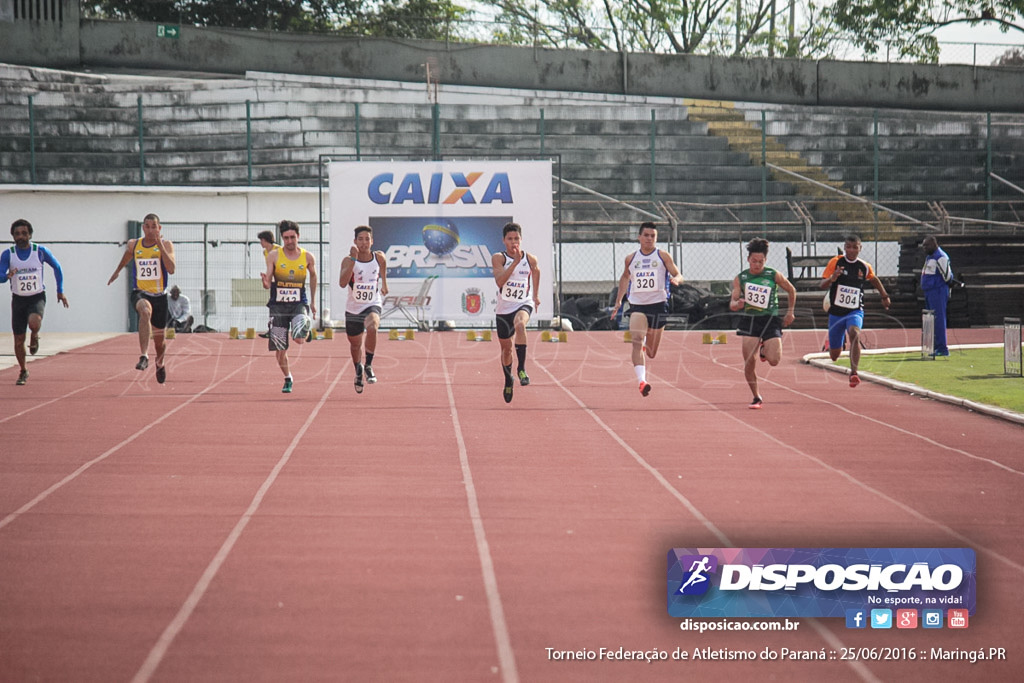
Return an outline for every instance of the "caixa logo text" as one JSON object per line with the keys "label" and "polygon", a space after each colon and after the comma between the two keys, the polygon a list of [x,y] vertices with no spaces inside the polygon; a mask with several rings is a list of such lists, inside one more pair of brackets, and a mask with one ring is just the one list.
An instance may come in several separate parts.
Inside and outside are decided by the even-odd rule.
{"label": "caixa logo text", "polygon": [[918,589],[928,591],[934,590],[947,591],[955,589],[961,585],[964,575],[962,567],[954,564],[942,564],[933,569],[926,563],[915,563],[909,566],[905,564],[878,565],[872,564],[854,564],[846,566],[835,564],[816,566],[805,564],[742,565],[728,564],[720,566],[720,581],[718,588],[723,591],[737,590],[758,591],[795,590],[802,585],[812,585],[819,590],[872,591],[883,590],[892,592]]}
{"label": "caixa logo text", "polygon": [[481,181],[487,174],[480,172],[462,173],[458,172],[444,173],[438,172],[428,175],[409,173],[396,182],[395,174],[386,172],[371,178],[367,190],[369,199],[376,204],[461,204],[513,203],[512,191],[507,172],[498,172]]}

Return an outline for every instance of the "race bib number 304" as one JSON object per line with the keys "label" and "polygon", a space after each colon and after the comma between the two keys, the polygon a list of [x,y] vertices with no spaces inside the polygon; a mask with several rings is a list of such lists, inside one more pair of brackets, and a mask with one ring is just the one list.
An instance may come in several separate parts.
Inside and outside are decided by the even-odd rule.
{"label": "race bib number 304", "polygon": [[861,300],[862,290],[858,288],[845,285],[838,285],[835,294],[833,302],[836,306],[849,309],[859,309],[861,305]]}

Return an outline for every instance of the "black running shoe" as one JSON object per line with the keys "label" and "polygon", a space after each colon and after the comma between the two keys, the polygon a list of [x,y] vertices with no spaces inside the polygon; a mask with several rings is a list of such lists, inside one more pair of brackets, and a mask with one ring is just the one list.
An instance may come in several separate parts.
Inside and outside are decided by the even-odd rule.
{"label": "black running shoe", "polygon": [[356,372],[354,384],[354,387],[357,394],[362,394],[364,386],[363,379],[363,368],[362,364],[356,364]]}
{"label": "black running shoe", "polygon": [[760,410],[763,406],[763,401],[761,397],[755,397],[749,406],[749,410],[750,409]]}
{"label": "black running shoe", "polygon": [[521,386],[526,386],[530,384],[530,379],[525,370],[518,370],[518,378],[520,382]]}
{"label": "black running shoe", "polygon": [[29,376],[29,372],[26,370],[21,370],[18,378],[16,381],[16,385],[25,385]]}
{"label": "black running shoe", "polygon": [[38,334],[34,333],[30,337],[29,351],[31,355],[36,355],[39,348],[40,338]]}
{"label": "black running shoe", "polygon": [[149,364],[149,360],[147,356],[140,356],[139,362],[135,365],[136,369],[141,371],[147,369]]}
{"label": "black running shoe", "polygon": [[371,384],[376,383],[377,379],[370,365],[365,365],[364,368],[366,383]]}
{"label": "black running shoe", "polygon": [[158,383],[163,384],[166,380],[166,366],[161,366],[156,369],[156,378]]}

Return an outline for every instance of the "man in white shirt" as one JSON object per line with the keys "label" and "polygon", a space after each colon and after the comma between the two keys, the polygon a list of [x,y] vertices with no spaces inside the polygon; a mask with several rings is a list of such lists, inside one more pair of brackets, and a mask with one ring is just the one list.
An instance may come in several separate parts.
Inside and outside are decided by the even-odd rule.
{"label": "man in white shirt", "polygon": [[192,326],[194,322],[194,318],[190,313],[190,302],[186,295],[181,294],[179,287],[176,285],[170,289],[170,296],[168,302],[168,315],[171,327],[177,332],[187,333],[192,331]]}

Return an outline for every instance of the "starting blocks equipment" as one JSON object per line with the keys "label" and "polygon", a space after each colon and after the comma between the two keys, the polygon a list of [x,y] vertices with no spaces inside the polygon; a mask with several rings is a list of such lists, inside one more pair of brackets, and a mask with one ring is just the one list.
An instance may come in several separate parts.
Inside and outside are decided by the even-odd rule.
{"label": "starting blocks equipment", "polygon": [[702,336],[702,340],[703,344],[727,344],[727,333],[720,333],[716,335],[712,335],[712,333],[705,332]]}
{"label": "starting blocks equipment", "polygon": [[631,343],[632,341],[632,336],[631,332],[628,330],[623,333],[623,342],[627,343]]}
{"label": "starting blocks equipment", "polygon": [[239,337],[239,331],[237,327],[231,327],[229,330],[229,339],[238,339]]}
{"label": "starting blocks equipment", "polygon": [[324,331],[324,339],[330,340],[334,338],[334,329],[330,327],[326,327]]}
{"label": "starting blocks equipment", "polygon": [[173,327],[165,328],[165,339],[169,340],[175,338],[175,331]]}
{"label": "starting blocks equipment", "polygon": [[476,342],[485,341],[492,341],[492,330],[486,330],[478,331],[476,330],[467,330],[467,341],[472,341]]}
{"label": "starting blocks equipment", "polygon": [[566,343],[568,341],[567,332],[563,331],[558,332],[557,335],[553,334],[550,330],[544,330],[541,334],[541,341],[544,342]]}
{"label": "starting blocks equipment", "polygon": [[415,330],[411,329],[402,330],[394,329],[390,329],[388,335],[388,339],[393,341],[396,340],[415,340]]}
{"label": "starting blocks equipment", "polygon": [[246,329],[245,334],[245,338],[248,339],[255,339],[256,336],[255,329],[250,327]]}

